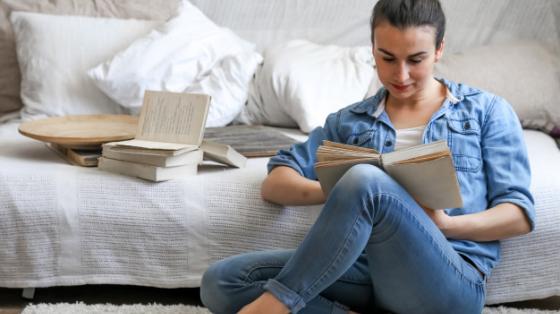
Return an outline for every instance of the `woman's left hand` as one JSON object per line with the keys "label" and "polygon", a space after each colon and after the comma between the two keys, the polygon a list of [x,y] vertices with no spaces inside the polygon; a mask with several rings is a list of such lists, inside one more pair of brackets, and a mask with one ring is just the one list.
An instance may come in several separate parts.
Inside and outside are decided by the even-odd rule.
{"label": "woman's left hand", "polygon": [[439,209],[435,210],[430,208],[427,208],[422,206],[422,207],[426,213],[432,220],[441,231],[445,234],[445,232],[449,227],[452,217],[446,214],[444,210],[443,209]]}

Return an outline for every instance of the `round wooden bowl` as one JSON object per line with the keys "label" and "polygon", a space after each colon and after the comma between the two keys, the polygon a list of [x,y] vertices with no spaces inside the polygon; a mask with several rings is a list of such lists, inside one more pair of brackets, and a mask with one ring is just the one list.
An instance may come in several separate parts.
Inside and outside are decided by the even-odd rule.
{"label": "round wooden bowl", "polygon": [[130,115],[76,115],[74,116],[55,117],[32,121],[22,123],[18,129],[20,133],[31,138],[46,142],[55,143],[69,148],[84,149],[98,149],[101,144],[108,142],[126,140],[134,138],[137,128],[138,118]]}

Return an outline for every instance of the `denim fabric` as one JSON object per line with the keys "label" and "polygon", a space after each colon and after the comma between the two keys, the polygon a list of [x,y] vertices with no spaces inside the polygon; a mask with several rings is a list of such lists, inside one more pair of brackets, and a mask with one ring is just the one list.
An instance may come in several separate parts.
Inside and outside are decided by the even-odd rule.
{"label": "denim fabric", "polygon": [[[450,95],[438,111],[432,116],[425,129],[422,141],[426,143],[438,140],[446,140],[451,149],[463,200],[464,207],[445,209],[447,213],[452,216],[478,212],[505,202],[513,203],[523,208],[533,230],[535,222],[534,199],[529,191],[530,181],[530,168],[520,122],[509,104],[503,99],[487,92],[443,79],[438,79],[442,84],[446,85]],[[307,178],[316,179],[314,168],[316,149],[324,139],[373,148],[383,153],[393,151],[396,140],[396,132],[387,114],[383,111],[378,117],[374,114],[379,104],[387,96],[387,92],[383,87],[377,94],[361,102],[349,106],[329,116],[323,128],[317,128],[309,134],[308,141],[292,146],[289,151],[283,150],[270,160],[268,167],[269,172],[276,166],[289,166]],[[500,253],[499,241],[485,242],[481,243],[472,241],[449,239],[453,248],[473,261],[479,269],[488,275],[498,262]]]}
{"label": "denim fabric", "polygon": [[371,313],[388,310],[395,313],[480,313],[484,305],[485,285],[482,275],[458,253],[422,209],[399,184],[381,170],[371,165],[364,164],[352,167],[335,186],[317,220],[296,251],[270,251],[251,253],[228,258],[212,265],[202,279],[201,300],[214,313],[234,313],[266,291],[270,292],[290,308],[292,313],[345,313],[349,309],[363,313]]}

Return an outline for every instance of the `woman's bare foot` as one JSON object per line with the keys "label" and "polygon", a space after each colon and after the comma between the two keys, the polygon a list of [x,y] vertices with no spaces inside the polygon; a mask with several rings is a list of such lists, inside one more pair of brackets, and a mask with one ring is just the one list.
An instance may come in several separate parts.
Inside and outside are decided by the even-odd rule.
{"label": "woman's bare foot", "polygon": [[274,296],[270,292],[266,292],[252,302],[243,307],[238,313],[239,314],[287,314],[291,311],[281,302]]}

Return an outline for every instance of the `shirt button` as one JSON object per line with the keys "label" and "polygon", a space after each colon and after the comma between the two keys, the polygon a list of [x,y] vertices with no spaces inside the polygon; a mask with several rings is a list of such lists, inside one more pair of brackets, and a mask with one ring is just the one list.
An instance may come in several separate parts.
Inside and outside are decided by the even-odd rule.
{"label": "shirt button", "polygon": [[465,122],[464,125],[464,129],[468,130],[469,129],[471,128],[470,122]]}
{"label": "shirt button", "polygon": [[389,140],[385,142],[385,146],[390,147],[388,146],[392,146],[392,144],[393,144],[391,140]]}

